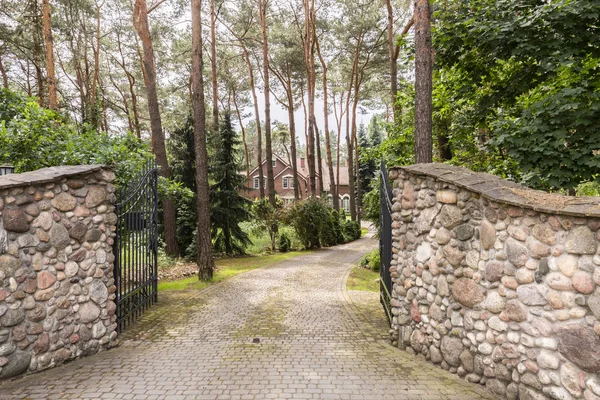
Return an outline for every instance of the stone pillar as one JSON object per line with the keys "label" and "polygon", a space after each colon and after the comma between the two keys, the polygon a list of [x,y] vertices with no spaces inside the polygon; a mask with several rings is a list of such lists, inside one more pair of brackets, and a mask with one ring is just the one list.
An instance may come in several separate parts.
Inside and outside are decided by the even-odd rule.
{"label": "stone pillar", "polygon": [[0,380],[49,368],[74,358],[92,354],[116,344],[115,288],[114,284],[112,247],[116,221],[114,210],[115,195],[113,186],[114,174],[101,166],[67,166],[49,168],[28,173],[0,177],[0,304]]}

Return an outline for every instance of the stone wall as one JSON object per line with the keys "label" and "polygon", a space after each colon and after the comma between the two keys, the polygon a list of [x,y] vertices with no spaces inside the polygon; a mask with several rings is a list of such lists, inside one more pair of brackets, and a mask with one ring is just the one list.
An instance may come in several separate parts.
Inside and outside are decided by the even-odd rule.
{"label": "stone wall", "polygon": [[92,354],[116,344],[112,241],[115,223],[113,173],[98,166],[73,166],[48,168],[29,173],[0,176],[0,284],[0,379],[5,379],[27,372],[33,372],[55,366],[75,357]]}
{"label": "stone wall", "polygon": [[600,198],[578,198],[533,191],[487,174],[478,174],[461,168],[438,164],[420,164],[389,171],[394,189],[393,219],[392,304],[394,341],[398,346],[472,382],[480,383],[499,396],[511,399],[600,399],[600,209]]}

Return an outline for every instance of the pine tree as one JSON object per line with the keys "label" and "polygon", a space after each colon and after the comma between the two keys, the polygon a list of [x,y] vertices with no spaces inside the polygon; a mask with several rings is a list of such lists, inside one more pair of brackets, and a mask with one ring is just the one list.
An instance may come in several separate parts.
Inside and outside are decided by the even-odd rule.
{"label": "pine tree", "polygon": [[[179,182],[185,187],[196,193],[196,171],[195,162],[196,158],[194,140],[194,122],[193,118],[190,114],[186,119],[184,123],[172,131],[167,142],[167,149],[170,156],[170,162],[172,169],[172,177],[175,182]],[[177,199],[177,239],[179,247],[183,256],[191,258],[195,258],[197,254],[196,244],[197,226],[196,196],[191,197],[181,197]]]}
{"label": "pine tree", "polygon": [[358,129],[357,136],[359,151],[359,163],[360,185],[360,190],[362,194],[364,194],[370,191],[370,184],[375,174],[376,166],[373,160],[369,156],[368,158],[364,156],[365,152],[371,147],[364,124],[361,123]]}
{"label": "pine tree", "polygon": [[251,243],[247,233],[239,227],[239,223],[250,219],[249,206],[250,202],[239,194],[243,189],[246,177],[239,173],[243,167],[236,153],[241,143],[231,125],[231,115],[224,112],[220,128],[219,145],[216,150],[214,163],[211,173],[211,181],[213,181],[210,192],[211,214],[211,232],[215,250],[229,255],[244,253],[245,247]]}
{"label": "pine tree", "polygon": [[371,119],[368,126],[367,131],[368,140],[370,147],[374,148],[381,144],[383,135],[379,117],[375,115]]}

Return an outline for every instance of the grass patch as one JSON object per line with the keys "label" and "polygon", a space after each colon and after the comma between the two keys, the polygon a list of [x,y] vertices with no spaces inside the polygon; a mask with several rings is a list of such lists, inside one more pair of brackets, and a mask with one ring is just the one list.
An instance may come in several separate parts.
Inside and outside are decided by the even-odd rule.
{"label": "grass patch", "polygon": [[379,278],[379,273],[366,268],[356,266],[352,268],[352,269],[347,281],[347,290],[354,290],[374,292],[378,293],[380,289]]}
{"label": "grass patch", "polygon": [[307,251],[293,251],[295,252],[279,253],[269,255],[219,259],[215,261],[216,269],[211,282],[205,282],[201,281],[195,276],[173,281],[159,282],[157,290],[161,291],[194,290],[203,289],[211,284],[219,282],[239,274],[276,263],[299,255],[304,255],[312,252]]}
{"label": "grass patch", "polygon": [[361,227],[361,237],[366,235],[369,231],[369,229],[364,227]]}
{"label": "grass patch", "polygon": [[[271,241],[267,231],[257,230],[253,222],[248,221],[240,224],[240,227],[246,232],[247,232],[252,243],[245,249],[245,252],[250,255],[263,255],[271,252]],[[298,239],[293,228],[280,223],[279,230],[276,241],[276,245],[278,245],[279,236],[284,233],[291,239],[291,249],[302,249],[302,244]]]}

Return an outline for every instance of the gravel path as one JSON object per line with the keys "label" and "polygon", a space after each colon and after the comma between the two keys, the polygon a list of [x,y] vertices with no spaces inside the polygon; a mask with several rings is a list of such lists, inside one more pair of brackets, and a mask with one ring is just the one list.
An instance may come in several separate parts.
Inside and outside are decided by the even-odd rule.
{"label": "gravel path", "polygon": [[381,322],[382,313],[373,297],[357,294],[351,298],[344,288],[350,266],[377,243],[366,237],[352,243],[323,250],[240,275],[204,290],[160,293],[160,304],[149,311],[121,337],[121,347],[44,372],[0,385],[0,399],[316,399],[471,399],[492,398],[487,392],[386,344],[387,326]]}

